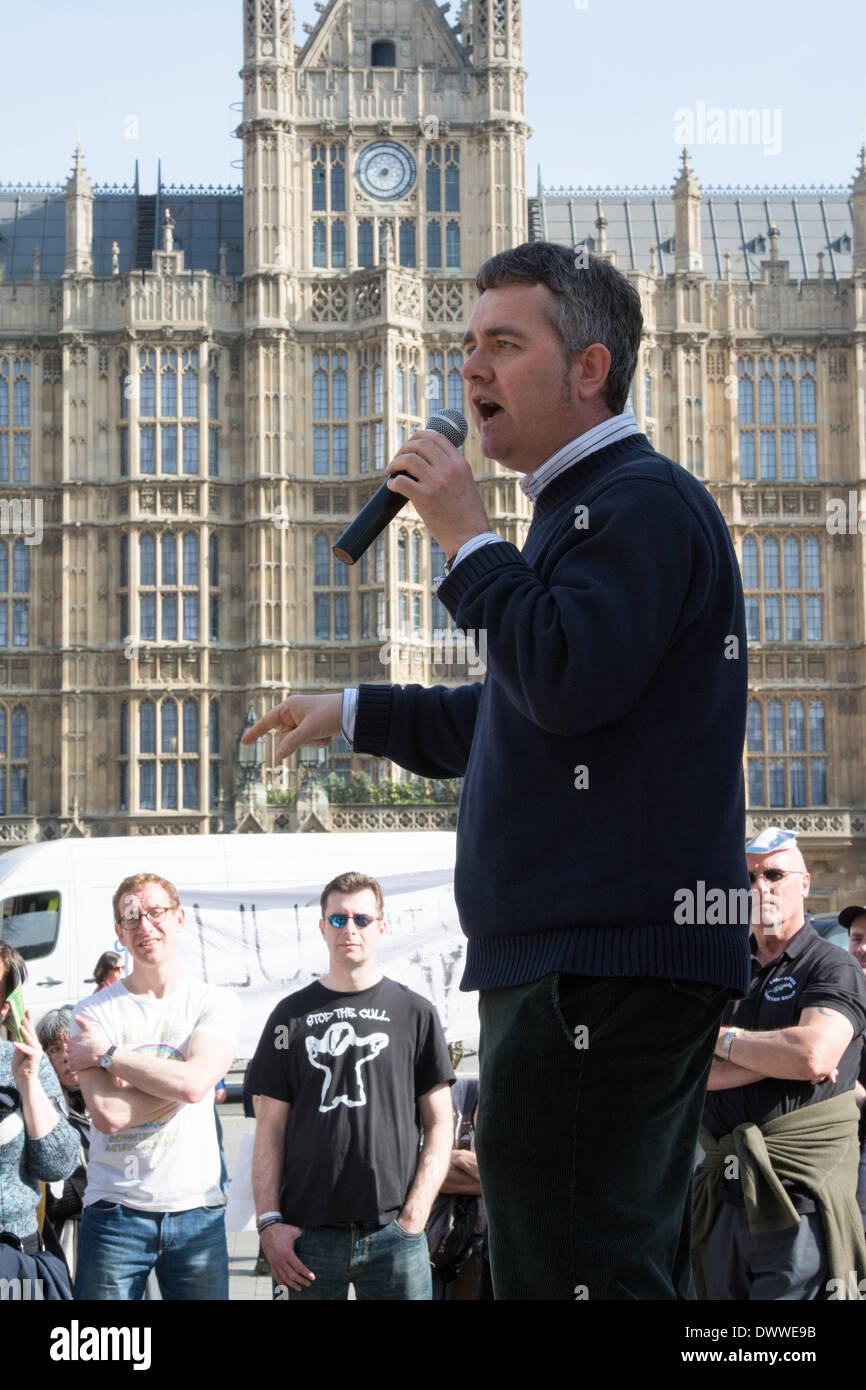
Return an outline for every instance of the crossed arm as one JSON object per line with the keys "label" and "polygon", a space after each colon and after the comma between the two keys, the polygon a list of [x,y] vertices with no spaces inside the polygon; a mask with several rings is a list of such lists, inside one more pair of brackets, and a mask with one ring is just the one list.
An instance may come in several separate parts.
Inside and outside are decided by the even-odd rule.
{"label": "crossed arm", "polygon": [[[825,1005],[804,1008],[797,1024],[781,1030],[743,1031],[734,1038],[727,1062],[714,1057],[708,1083],[708,1090],[723,1090],[751,1084],[768,1077],[806,1081],[815,1084],[834,1074],[842,1056],[854,1036],[854,1029],[849,1019],[839,1012]],[[721,1045],[731,1024],[720,1027],[717,1047]]]}
{"label": "crossed arm", "polygon": [[82,1029],[69,1043],[70,1065],[79,1073],[79,1082],[95,1128],[103,1133],[110,1134],[143,1124],[182,1104],[199,1102],[228,1069],[233,1058],[233,1044],[206,1030],[198,1030],[192,1034],[187,1059],[157,1059],[120,1046],[115,1050],[112,1069],[108,1073],[99,1067],[98,1059],[108,1048],[109,1042],[98,1026],[86,1017],[76,1019]]}

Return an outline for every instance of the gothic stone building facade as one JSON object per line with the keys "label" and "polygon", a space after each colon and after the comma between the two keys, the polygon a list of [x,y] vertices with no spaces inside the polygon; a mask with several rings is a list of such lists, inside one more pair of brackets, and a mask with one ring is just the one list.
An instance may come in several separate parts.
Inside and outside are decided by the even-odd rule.
{"label": "gothic stone building facade", "polygon": [[[520,0],[467,0],[453,25],[432,0],[331,0],[299,48],[289,0],[243,0],[242,189],[93,187],[78,149],[66,187],[0,188],[0,844],[71,834],[199,833],[238,829],[238,735],[250,702],[259,713],[289,692],[331,691],[362,680],[458,683],[473,671],[473,654],[430,635],[448,626],[431,584],[444,559],[410,506],[356,567],[341,566],[331,544],[373,490],[388,457],[437,404],[464,406],[461,347],[478,265],[493,252],[539,236],[612,257],[641,292],[646,327],[631,401],[654,444],[704,480],[728,520],[742,564],[748,611],[751,696],[745,761],[751,830],[773,821],[798,828],[813,872],[813,906],[831,908],[866,888],[866,774],[861,749],[866,693],[863,538],[859,524],[866,395],[866,167],[862,158],[852,190],[700,190],[685,151],[674,189],[526,190],[526,122]],[[481,458],[472,433],[466,448],[495,528],[519,545],[530,517],[515,476]],[[388,774],[337,745],[329,767]],[[283,766],[264,770],[280,786]]]}

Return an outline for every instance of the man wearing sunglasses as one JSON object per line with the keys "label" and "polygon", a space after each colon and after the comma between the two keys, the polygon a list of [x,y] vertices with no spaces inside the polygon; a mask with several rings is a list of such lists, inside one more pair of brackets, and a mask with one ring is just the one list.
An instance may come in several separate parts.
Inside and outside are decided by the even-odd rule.
{"label": "man wearing sunglasses", "polygon": [[178,949],[185,916],[173,883],[147,872],[124,879],[113,898],[117,934],[134,962],[130,974],[77,1005],[68,1046],[69,1065],[76,1070],[92,1121],[88,1176],[80,1229],[75,1297],[84,1300],[141,1300],[150,1270],[155,1269],[163,1300],[224,1300],[228,1298],[228,1263],[219,1151],[213,1111],[213,1086],[232,1064],[240,1007],[231,991],[195,980],[182,970]]}
{"label": "man wearing sunglasses", "polygon": [[859,1156],[857,1107],[854,1096],[866,1019],[866,985],[859,965],[837,946],[822,939],[806,918],[804,907],[811,881],[794,833],[770,826],[746,846],[752,897],[752,983],[748,996],[728,1005],[723,1016],[709,1079],[701,1139],[706,1155],[695,1176],[695,1271],[698,1288],[708,1299],[794,1300],[852,1296],[851,1269],[858,1280],[866,1276],[866,1247],[855,1197]]}
{"label": "man wearing sunglasses", "polygon": [[[430,1300],[432,1288],[425,1228],[432,1203],[447,1172],[451,1152],[452,1112],[449,1089],[454,1073],[436,1010],[430,1002],[381,974],[375,952],[385,930],[381,887],[375,879],[349,872],[332,880],[322,892],[320,929],[328,952],[329,969],[321,979],[283,1000],[269,1018],[247,1075],[246,1087],[259,1096],[253,1171],[258,1230],[275,1282],[275,1297],[291,1300],[345,1300],[352,1283],[358,1300]],[[424,1135],[419,1156],[419,1119]]]}

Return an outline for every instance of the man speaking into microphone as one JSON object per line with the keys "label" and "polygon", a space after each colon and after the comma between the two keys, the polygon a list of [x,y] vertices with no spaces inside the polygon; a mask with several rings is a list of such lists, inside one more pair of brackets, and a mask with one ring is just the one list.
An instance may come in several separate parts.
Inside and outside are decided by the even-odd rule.
{"label": "man speaking into microphone", "polygon": [[496,255],[480,269],[463,370],[484,455],[519,473],[534,516],[522,551],[492,532],[468,463],[443,436],[423,431],[406,442],[389,465],[390,488],[410,499],[449,560],[438,595],[460,628],[484,633],[488,668],[484,683],[451,689],[365,685],[342,696],[291,696],[252,727],[246,740],[279,730],[278,757],[343,732],[357,751],[387,758],[426,778],[465,776],[458,827],[455,895],[468,946],[463,989],[480,990],[481,1062],[477,1147],[487,1218],[496,1299],[684,1299],[694,1297],[690,1267],[691,1173],[706,1083],[725,1002],[748,988],[748,916],[739,909],[747,887],[742,761],[747,691],[744,603],[735,554],[722,515],[700,481],[655,452],[625,408],[642,330],[639,295],[611,264],[549,243],[533,243]]}

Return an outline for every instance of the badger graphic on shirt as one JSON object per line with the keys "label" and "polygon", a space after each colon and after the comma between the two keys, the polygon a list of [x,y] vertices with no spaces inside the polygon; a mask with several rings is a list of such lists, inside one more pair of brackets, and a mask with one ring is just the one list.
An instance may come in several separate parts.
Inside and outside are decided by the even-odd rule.
{"label": "badger graphic on shirt", "polygon": [[342,1104],[348,1107],[366,1106],[367,1098],[362,1076],[362,1067],[373,1060],[389,1043],[388,1035],[380,1032],[363,1037],[358,1037],[351,1022],[341,1021],[330,1024],[321,1038],[306,1036],[306,1047],[310,1063],[324,1073],[319,1111],[324,1114]]}

